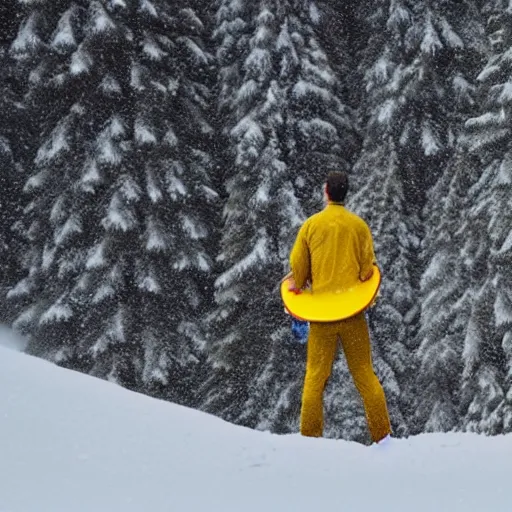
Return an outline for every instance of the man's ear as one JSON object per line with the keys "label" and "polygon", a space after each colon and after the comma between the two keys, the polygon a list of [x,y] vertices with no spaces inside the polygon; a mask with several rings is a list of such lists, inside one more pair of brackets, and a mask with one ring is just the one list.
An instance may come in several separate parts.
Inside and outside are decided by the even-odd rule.
{"label": "man's ear", "polygon": [[327,183],[325,183],[323,189],[325,199],[328,201],[330,200],[329,193],[328,195]]}

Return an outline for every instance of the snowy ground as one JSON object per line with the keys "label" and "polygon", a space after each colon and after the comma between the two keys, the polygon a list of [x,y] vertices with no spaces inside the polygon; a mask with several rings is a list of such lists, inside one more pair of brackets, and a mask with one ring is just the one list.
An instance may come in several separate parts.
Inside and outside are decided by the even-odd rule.
{"label": "snowy ground", "polygon": [[115,385],[57,367],[13,350],[21,345],[1,331],[0,349],[0,512],[213,512],[218,511],[297,512],[335,509],[347,512],[468,512],[512,512],[512,436],[488,438],[474,435],[424,435],[370,447],[342,441],[303,438],[297,435],[277,436],[234,426],[208,415],[127,391]]}

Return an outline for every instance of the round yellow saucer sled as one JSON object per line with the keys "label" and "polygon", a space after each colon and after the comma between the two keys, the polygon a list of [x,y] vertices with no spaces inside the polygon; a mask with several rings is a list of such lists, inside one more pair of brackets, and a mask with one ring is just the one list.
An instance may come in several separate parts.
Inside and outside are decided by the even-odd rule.
{"label": "round yellow saucer sled", "polygon": [[290,280],[286,279],[280,284],[281,295],[285,308],[290,315],[300,320],[312,322],[332,322],[346,319],[356,315],[369,307],[375,301],[381,282],[381,275],[378,267],[374,265],[374,271],[372,277],[366,281],[359,283],[348,289],[338,292],[312,293],[311,289],[297,290],[290,290]]}

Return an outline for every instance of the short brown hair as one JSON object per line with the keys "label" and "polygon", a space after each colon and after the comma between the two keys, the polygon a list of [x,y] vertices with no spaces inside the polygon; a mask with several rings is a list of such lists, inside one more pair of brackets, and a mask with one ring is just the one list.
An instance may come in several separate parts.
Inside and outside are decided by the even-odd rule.
{"label": "short brown hair", "polygon": [[328,174],[326,182],[326,190],[330,200],[337,202],[343,202],[345,198],[348,191],[348,176],[346,172],[337,172],[333,171]]}

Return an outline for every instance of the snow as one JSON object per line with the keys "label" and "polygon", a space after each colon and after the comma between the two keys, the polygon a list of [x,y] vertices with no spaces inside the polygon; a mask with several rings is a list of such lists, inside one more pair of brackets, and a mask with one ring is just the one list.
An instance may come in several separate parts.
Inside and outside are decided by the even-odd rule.
{"label": "snow", "polygon": [[498,290],[497,295],[494,305],[495,325],[498,327],[512,325],[512,305],[509,298],[507,293],[503,290]]}
{"label": "snow", "polygon": [[138,280],[137,283],[138,287],[142,290],[151,293],[158,294],[161,292],[161,288],[154,276],[147,275]]}
{"label": "snow", "polygon": [[73,17],[77,15],[77,10],[76,5],[64,13],[59,22],[51,44],[56,48],[63,48],[63,49],[71,47],[72,48],[77,45],[76,40],[74,34],[73,27],[72,23]]}
{"label": "snow", "polygon": [[247,273],[251,267],[254,267],[261,263],[268,261],[268,245],[269,245],[267,236],[264,230],[262,228],[258,234],[258,237],[249,253],[238,262],[220,276],[216,281],[216,287],[221,288],[225,288]]}
{"label": "snow", "polygon": [[127,207],[120,197],[119,193],[117,191],[112,197],[106,216],[102,221],[102,223],[105,229],[119,230],[123,232],[126,232],[134,228],[136,224],[136,219],[131,209]]}
{"label": "snow", "polygon": [[293,87],[292,94],[295,98],[300,99],[307,99],[310,95],[312,101],[315,101],[329,103],[332,98],[332,96],[328,90],[322,87],[317,86],[311,83],[307,82],[303,80],[299,80]]}
{"label": "snow", "polygon": [[200,66],[204,66],[208,65],[208,58],[203,50],[194,40],[189,37],[180,37],[176,40],[181,44],[187,49],[189,54],[195,61],[195,65]]}
{"label": "snow", "polygon": [[46,311],[42,314],[40,320],[40,325],[49,324],[55,322],[60,322],[69,320],[73,316],[73,312],[69,306],[59,303],[55,303]]}
{"label": "snow", "polygon": [[168,245],[166,241],[165,237],[162,231],[157,222],[150,218],[147,222],[147,227],[146,234],[147,238],[146,249],[151,252],[162,252],[168,250]]}
{"label": "snow", "polygon": [[112,31],[116,26],[103,7],[99,1],[93,1],[90,6],[89,12],[90,16],[89,23],[89,28],[93,34],[101,34]]}
{"label": "snow", "polygon": [[420,46],[422,52],[429,55],[434,56],[438,51],[442,50],[443,46],[433,25],[429,14],[425,29],[425,33],[422,42]]}
{"label": "snow", "polygon": [[93,64],[93,60],[90,54],[89,54],[80,46],[76,52],[75,51],[71,57],[70,70],[71,75],[78,75],[87,72]]}
{"label": "snow", "polygon": [[272,67],[272,61],[270,53],[266,50],[261,48],[256,47],[251,51],[246,60],[244,64],[244,69],[248,71],[253,77],[256,73],[262,77],[268,76],[270,71]]}
{"label": "snow", "polygon": [[73,235],[78,233],[82,233],[82,224],[81,220],[79,216],[73,213],[67,220],[61,228],[56,231],[54,238],[55,245],[59,246],[66,242],[68,242]]}
{"label": "snow", "polygon": [[462,40],[455,32],[444,16],[441,21],[441,31],[443,38],[446,42],[449,47],[455,49],[464,49],[464,44]]}
{"label": "snow", "polygon": [[309,16],[311,21],[314,25],[318,25],[320,23],[321,17],[320,12],[315,2],[311,2],[310,6],[309,7]]}
{"label": "snow", "polygon": [[[61,122],[60,122],[54,130],[49,138],[38,151],[35,160],[35,164],[47,163],[54,159],[63,152],[69,150],[68,136],[69,137],[68,131],[69,125],[68,127],[67,117]],[[37,186],[34,182],[33,187]]]}
{"label": "snow", "polygon": [[398,30],[402,27],[408,26],[412,20],[412,16],[409,10],[407,9],[398,2],[393,2],[390,8],[390,15],[388,19],[387,24],[388,29],[399,31]]}
{"label": "snow", "polygon": [[367,447],[352,442],[304,438],[298,435],[279,436],[235,426],[206,414],[128,391],[114,384],[57,367],[49,363],[9,349],[11,334],[0,332],[0,409],[2,413],[0,438],[4,440],[0,465],[0,510],[12,512],[104,512],[120,510],[124,512],[183,510],[188,512],[219,511],[270,512],[288,510],[307,512],[319,508],[338,507],[353,512],[391,512],[449,510],[453,512],[510,511],[509,476],[512,466],[512,436],[485,437],[474,434],[427,434]]}
{"label": "snow", "polygon": [[436,155],[440,151],[441,147],[437,137],[429,123],[425,123],[422,127],[421,142],[426,156],[431,156]]}
{"label": "snow", "polygon": [[383,103],[379,108],[377,119],[380,124],[384,124],[389,125],[393,118],[394,114],[396,110],[396,103],[394,99],[390,98],[391,99],[386,99]]}
{"label": "snow", "polygon": [[85,268],[88,270],[97,269],[102,267],[106,265],[105,254],[105,240],[91,249],[89,256],[86,262]]}
{"label": "snow", "polygon": [[157,143],[157,139],[152,128],[144,123],[143,119],[136,119],[134,127],[134,137],[136,142],[140,145],[153,145]]}
{"label": "snow", "polygon": [[100,87],[104,93],[109,94],[121,94],[122,90],[121,86],[119,82],[116,78],[111,75],[106,75],[103,79],[100,85]]}
{"label": "snow", "polygon": [[512,98],[512,82],[508,81],[502,85],[502,91],[500,95],[499,100],[500,104],[507,104],[511,102]]}
{"label": "snow", "polygon": [[[20,352],[25,351],[27,347],[27,340],[14,332],[5,325],[0,324],[0,348],[2,347]],[[1,497],[0,499],[0,507],[1,505]],[[2,354],[4,352],[0,352]]]}
{"label": "snow", "polygon": [[11,48],[14,53],[21,53],[28,52],[42,44],[41,40],[37,33],[38,14],[35,12],[29,16],[25,22],[21,24],[21,26],[16,38],[12,44]]}
{"label": "snow", "polygon": [[142,49],[143,53],[150,59],[154,61],[159,61],[168,54],[163,51],[155,40],[149,37],[147,37],[143,44]]}
{"label": "snow", "polygon": [[192,218],[186,215],[181,215],[181,223],[183,231],[189,239],[194,240],[199,240],[204,238],[207,234],[206,230]]}
{"label": "snow", "polygon": [[148,0],[142,0],[140,4],[140,11],[145,12],[151,16],[156,18],[158,15],[156,9],[152,3]]}

